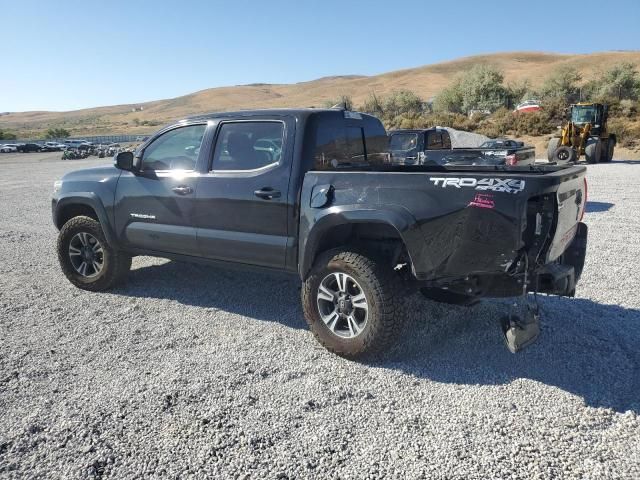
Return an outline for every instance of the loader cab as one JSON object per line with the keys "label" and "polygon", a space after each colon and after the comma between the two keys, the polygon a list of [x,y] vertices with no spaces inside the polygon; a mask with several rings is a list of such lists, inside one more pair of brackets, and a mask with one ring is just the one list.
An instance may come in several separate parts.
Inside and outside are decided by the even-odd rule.
{"label": "loader cab", "polygon": [[603,131],[606,124],[608,112],[608,106],[606,105],[595,103],[580,103],[571,106],[571,122],[578,126],[583,126],[588,123],[591,124],[591,135],[598,135]]}

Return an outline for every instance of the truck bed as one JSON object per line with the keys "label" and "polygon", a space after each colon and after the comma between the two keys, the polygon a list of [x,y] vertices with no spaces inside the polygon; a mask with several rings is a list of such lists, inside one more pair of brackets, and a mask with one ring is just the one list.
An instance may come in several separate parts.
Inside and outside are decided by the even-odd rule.
{"label": "truck bed", "polygon": [[[357,223],[364,210],[375,210],[380,222],[391,223],[404,241],[416,279],[424,281],[475,275],[504,275],[515,270],[518,262],[537,262],[540,266],[555,261],[564,251],[573,238],[586,201],[585,182],[586,167],[533,166],[529,167],[433,167],[425,166],[393,166],[381,171],[309,171],[304,178],[301,202],[302,216],[300,237],[305,238],[313,226],[331,217],[333,222]],[[330,201],[319,209],[311,206],[318,191],[331,191]]]}

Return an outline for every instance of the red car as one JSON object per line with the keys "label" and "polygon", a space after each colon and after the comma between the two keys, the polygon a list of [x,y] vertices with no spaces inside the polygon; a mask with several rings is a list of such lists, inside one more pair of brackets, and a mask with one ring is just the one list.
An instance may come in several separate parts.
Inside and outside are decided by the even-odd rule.
{"label": "red car", "polygon": [[532,112],[542,110],[541,106],[537,100],[527,100],[517,105],[516,108],[515,112],[519,112],[523,113],[528,112]]}

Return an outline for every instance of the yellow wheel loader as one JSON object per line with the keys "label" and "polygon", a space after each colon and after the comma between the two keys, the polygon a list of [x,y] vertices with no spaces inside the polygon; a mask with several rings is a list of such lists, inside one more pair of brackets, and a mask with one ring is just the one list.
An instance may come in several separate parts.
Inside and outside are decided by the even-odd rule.
{"label": "yellow wheel loader", "polygon": [[608,162],[612,160],[616,141],[616,134],[610,134],[607,129],[608,111],[608,105],[596,103],[579,103],[571,105],[569,112],[569,117],[567,123],[561,127],[560,135],[551,139],[548,146],[548,161],[562,164],[579,161],[580,156],[584,154],[588,163]]}

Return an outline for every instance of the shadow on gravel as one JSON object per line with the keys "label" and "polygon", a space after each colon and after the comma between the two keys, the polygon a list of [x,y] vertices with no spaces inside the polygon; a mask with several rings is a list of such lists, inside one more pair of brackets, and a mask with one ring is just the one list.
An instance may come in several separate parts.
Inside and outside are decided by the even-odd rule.
{"label": "shadow on gravel", "polygon": [[185,305],[221,310],[251,317],[256,319],[277,322],[292,328],[306,328],[300,304],[300,286],[296,278],[286,274],[240,271],[179,262],[170,261],[161,265],[148,266],[131,270],[126,285],[112,291],[112,293],[130,297],[171,299]]}
{"label": "shadow on gravel", "polygon": [[[377,362],[377,366],[399,369],[408,374],[440,382],[473,385],[502,385],[521,378],[534,380],[580,396],[588,406],[610,408],[620,412],[631,410],[640,414],[640,310],[596,303],[590,300],[543,296],[538,296],[542,313],[541,335],[535,343],[517,354],[511,354],[503,344],[498,320],[509,307],[505,300],[488,300],[470,308],[436,305],[429,307],[414,324],[421,333],[414,335],[406,335],[392,354],[393,360]],[[553,409],[560,406],[548,405]]]}
{"label": "shadow on gravel", "polygon": [[621,164],[638,165],[640,165],[640,160],[613,160],[609,163]]}
{"label": "shadow on gravel", "polygon": [[587,213],[596,213],[605,212],[611,209],[615,204],[607,202],[587,201],[586,210]]}
{"label": "shadow on gravel", "polygon": [[[381,359],[365,362],[373,366],[399,370],[413,376],[439,382],[466,385],[502,385],[521,378],[531,379],[577,395],[589,406],[611,408],[617,411],[632,410],[640,414],[640,311],[586,300],[539,295],[542,318],[542,332],[537,342],[517,354],[511,354],[504,346],[498,320],[509,308],[508,300],[487,300],[469,308],[439,304],[424,300],[419,294],[409,297],[410,325],[396,347]],[[306,328],[299,300],[299,283],[295,277],[273,273],[239,271],[177,262],[170,262],[132,270],[127,285],[112,292],[128,297],[172,299],[186,305],[225,311],[273,322],[297,329]]]}

